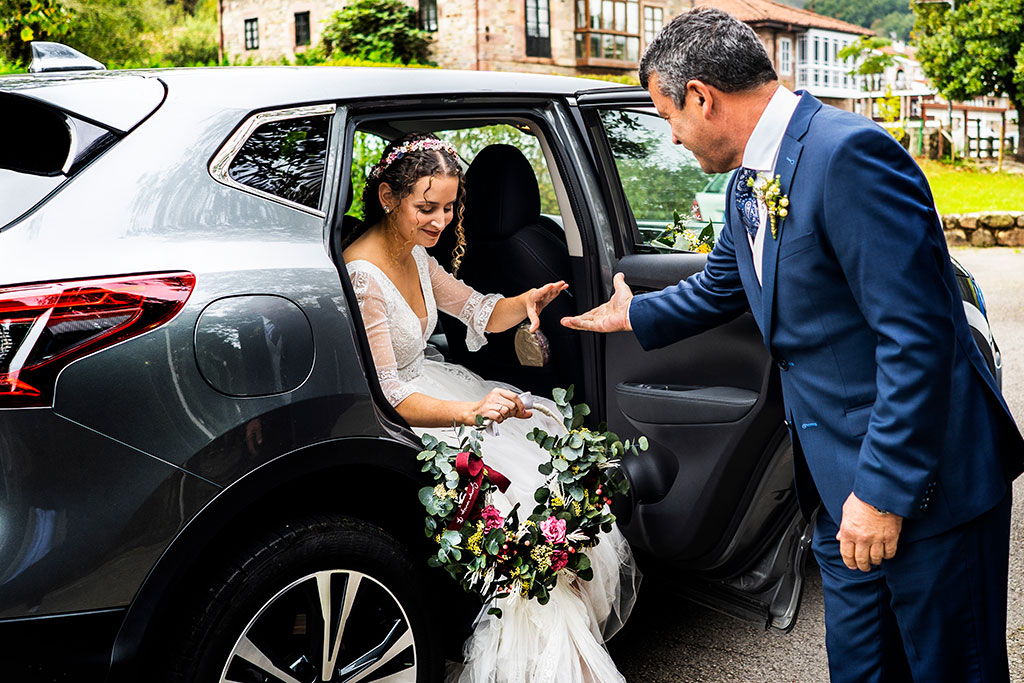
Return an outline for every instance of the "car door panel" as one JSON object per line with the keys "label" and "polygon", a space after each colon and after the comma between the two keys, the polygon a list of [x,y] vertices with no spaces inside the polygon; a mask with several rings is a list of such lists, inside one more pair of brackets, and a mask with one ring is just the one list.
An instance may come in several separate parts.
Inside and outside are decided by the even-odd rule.
{"label": "car door panel", "polygon": [[[748,311],[727,323],[660,349],[645,351],[632,333],[611,334],[604,339],[604,411],[610,429],[624,437],[646,436],[651,448],[639,457],[626,459],[623,468],[631,484],[630,502],[615,509],[621,529],[636,551],[653,559],[656,570],[686,585],[687,596],[717,609],[782,628],[791,628],[802,588],[803,562],[809,540],[808,525],[799,515],[793,485],[793,455],[785,422],[777,367],[766,350],[754,316]],[[688,154],[670,144],[667,127],[644,107],[643,95],[635,93],[618,101],[606,92],[592,99],[580,92],[578,100],[610,198],[624,252],[614,267],[635,293],[662,290],[704,269],[707,255],[645,243],[653,231],[638,229],[675,214],[677,219],[693,198],[685,193],[708,184],[694,165],[671,155]],[[673,195],[675,173],[680,176],[679,196]]]}

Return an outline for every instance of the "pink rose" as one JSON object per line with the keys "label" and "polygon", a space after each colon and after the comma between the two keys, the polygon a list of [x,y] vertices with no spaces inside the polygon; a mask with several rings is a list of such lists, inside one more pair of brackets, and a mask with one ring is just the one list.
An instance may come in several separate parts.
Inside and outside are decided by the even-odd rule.
{"label": "pink rose", "polygon": [[564,568],[568,564],[569,558],[569,553],[564,550],[558,550],[551,553],[551,569],[556,572]]}
{"label": "pink rose", "polygon": [[566,539],[566,521],[552,516],[540,523],[541,531],[547,541],[552,544],[564,543]]}
{"label": "pink rose", "polygon": [[491,505],[488,505],[482,509],[480,515],[485,523],[485,531],[489,531],[493,529],[500,528],[504,525],[504,517],[498,509]]}

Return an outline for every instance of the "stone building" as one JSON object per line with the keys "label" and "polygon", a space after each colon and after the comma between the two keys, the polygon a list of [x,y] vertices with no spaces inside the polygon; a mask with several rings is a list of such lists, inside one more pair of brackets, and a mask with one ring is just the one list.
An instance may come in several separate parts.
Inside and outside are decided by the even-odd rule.
{"label": "stone building", "polygon": [[[403,0],[418,10],[421,26],[435,34],[433,52],[435,61],[444,68],[576,74],[589,73],[634,74],[644,47],[670,18],[695,6],[716,6],[733,14],[754,28],[773,60],[782,82],[792,89],[802,88],[829,102],[849,108],[860,86],[847,73],[852,66],[837,58],[838,51],[861,35],[872,34],[868,29],[770,0]],[[322,23],[345,4],[345,0],[221,0],[222,48],[229,58],[268,60],[290,58],[319,42]]]}

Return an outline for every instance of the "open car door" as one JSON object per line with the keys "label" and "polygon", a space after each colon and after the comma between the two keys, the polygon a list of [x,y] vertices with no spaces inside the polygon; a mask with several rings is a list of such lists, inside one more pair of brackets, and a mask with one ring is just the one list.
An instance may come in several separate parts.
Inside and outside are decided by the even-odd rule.
{"label": "open car door", "polygon": [[[648,453],[628,459],[625,468],[631,484],[631,500],[617,508],[620,526],[649,573],[666,572],[687,597],[722,611],[786,630],[792,628],[798,607],[812,528],[799,513],[793,485],[793,455],[783,409],[778,370],[766,350],[753,316],[748,312],[731,322],[659,350],[645,352],[631,333],[608,335],[604,340],[604,410],[610,429],[624,437],[644,433],[652,444]],[[701,240],[712,241],[716,226],[686,220],[696,193],[707,186],[710,178],[686,149],[672,144],[668,124],[658,116],[645,90],[617,88],[577,92],[577,102],[623,250],[616,267],[635,293],[662,289],[703,269],[707,255],[698,251]],[[665,230],[675,219],[679,213],[678,226],[692,231]]]}

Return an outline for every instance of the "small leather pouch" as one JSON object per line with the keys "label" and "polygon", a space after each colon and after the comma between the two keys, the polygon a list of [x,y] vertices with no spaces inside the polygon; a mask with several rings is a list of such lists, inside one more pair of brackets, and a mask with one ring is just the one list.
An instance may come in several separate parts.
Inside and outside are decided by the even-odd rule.
{"label": "small leather pouch", "polygon": [[550,347],[547,339],[539,329],[531,334],[529,330],[529,322],[525,322],[519,326],[516,332],[514,343],[516,355],[521,365],[532,367],[543,367],[550,361]]}

